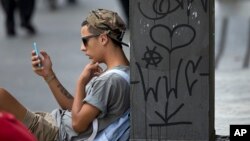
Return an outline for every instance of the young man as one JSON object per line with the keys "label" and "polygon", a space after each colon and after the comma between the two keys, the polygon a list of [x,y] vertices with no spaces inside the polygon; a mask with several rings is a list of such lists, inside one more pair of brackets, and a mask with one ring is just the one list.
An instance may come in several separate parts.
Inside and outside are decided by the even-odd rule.
{"label": "young man", "polygon": [[[29,111],[23,106],[4,89],[0,89],[0,111],[6,111],[12,113],[32,131],[40,141],[63,140],[78,140],[88,138],[92,132],[92,121],[97,118],[98,122],[98,131],[102,130],[116,120],[128,110],[130,105],[129,100],[130,89],[129,84],[122,76],[117,73],[107,73],[113,70],[118,70],[124,72],[129,76],[129,63],[122,49],[122,45],[129,46],[121,41],[126,29],[123,21],[116,13],[108,10],[98,9],[99,10],[92,11],[82,24],[81,30],[82,42],[81,49],[91,61],[84,68],[78,79],[74,98],[65,88],[64,88],[53,72],[52,65],[49,55],[45,52],[41,50],[41,57],[36,57],[34,50],[31,57],[33,69],[36,73],[44,78],[60,106],[61,106],[61,109],[55,110],[51,113],[33,113]],[[104,63],[107,67],[104,72],[99,65],[99,63]],[[43,67],[37,67],[40,62]]]}

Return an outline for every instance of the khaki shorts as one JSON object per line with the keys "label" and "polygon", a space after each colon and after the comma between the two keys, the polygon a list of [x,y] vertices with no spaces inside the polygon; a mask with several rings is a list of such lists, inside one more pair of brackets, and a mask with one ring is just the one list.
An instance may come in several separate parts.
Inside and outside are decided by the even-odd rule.
{"label": "khaki shorts", "polygon": [[23,122],[28,128],[37,138],[40,141],[54,141],[57,139],[58,133],[58,127],[56,126],[56,122],[50,114],[51,113],[39,112],[34,113],[27,110],[26,116],[25,117],[23,121]]}

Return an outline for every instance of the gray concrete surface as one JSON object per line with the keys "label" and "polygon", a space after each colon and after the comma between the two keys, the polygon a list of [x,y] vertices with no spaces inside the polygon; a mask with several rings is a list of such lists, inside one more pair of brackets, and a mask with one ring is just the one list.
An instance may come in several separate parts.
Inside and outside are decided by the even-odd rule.
{"label": "gray concrete surface", "polygon": [[[60,0],[58,11],[51,12],[45,5],[44,1],[37,0],[37,7],[34,19],[34,22],[38,30],[38,34],[33,37],[27,36],[24,31],[18,28],[18,37],[10,39],[5,36],[3,21],[4,19],[1,7],[0,10],[0,86],[7,89],[24,105],[28,108],[35,111],[50,111],[58,107],[44,80],[34,74],[31,68],[30,59],[30,55],[33,41],[36,41],[39,48],[47,51],[51,57],[53,62],[53,67],[58,77],[67,89],[72,93],[74,92],[76,80],[81,71],[88,60],[80,51],[80,35],[79,31],[82,20],[87,14],[89,10],[100,7],[112,9],[117,11],[123,15],[117,0],[109,0],[104,2],[103,0],[78,0],[79,2],[75,7],[66,5],[64,1]],[[231,36],[229,40],[228,47],[225,52],[216,71],[215,86],[216,90],[215,99],[215,122],[216,134],[223,135],[229,135],[229,124],[250,124],[250,87],[249,68],[243,69],[238,64],[242,63],[243,57],[242,53],[246,52],[247,36],[248,26],[248,16],[237,17],[237,15],[233,15],[230,20],[234,21],[228,25],[234,27],[229,30]],[[221,18],[216,15],[216,46],[221,37],[217,36],[220,34],[220,22]],[[125,49],[126,53],[129,58],[129,49]],[[125,40],[128,41],[129,34],[127,34]],[[247,14],[243,11],[239,13]],[[215,50],[217,53],[218,47]]]}

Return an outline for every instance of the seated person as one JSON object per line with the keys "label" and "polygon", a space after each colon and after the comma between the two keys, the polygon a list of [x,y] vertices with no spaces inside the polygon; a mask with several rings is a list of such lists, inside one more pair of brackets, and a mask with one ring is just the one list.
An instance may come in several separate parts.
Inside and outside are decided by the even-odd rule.
{"label": "seated person", "polygon": [[[122,41],[123,36],[126,29],[125,24],[118,14],[112,11],[103,9],[99,9],[91,12],[83,22],[80,31],[82,40],[81,49],[85,55],[89,57],[90,61],[85,67],[81,73],[78,79],[75,92],[74,97],[66,90],[56,76],[52,68],[52,63],[50,57],[45,51],[41,51],[38,57],[33,50],[31,56],[33,71],[44,79],[62,109],[55,109],[52,113],[35,113],[28,110],[20,103],[6,90],[2,88],[0,90],[0,111],[4,111],[12,113],[16,118],[24,123],[33,134],[37,137],[39,141],[65,140],[66,141],[87,139],[92,133],[92,123],[96,118],[98,122],[98,132],[108,127],[111,123],[115,121],[129,109],[130,105],[130,87],[128,82],[120,75],[116,73],[107,73],[112,70],[118,70],[123,72],[129,76],[129,62],[124,53],[121,45],[129,46]],[[103,71],[99,64],[103,62],[106,66],[106,70]]]}

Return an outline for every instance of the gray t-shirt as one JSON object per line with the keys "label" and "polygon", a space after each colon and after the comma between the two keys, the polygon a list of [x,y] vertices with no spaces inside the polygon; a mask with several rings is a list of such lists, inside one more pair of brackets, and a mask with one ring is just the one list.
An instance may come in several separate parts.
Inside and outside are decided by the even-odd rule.
{"label": "gray t-shirt", "polygon": [[[103,129],[118,118],[129,109],[130,103],[130,87],[127,81],[123,77],[116,73],[104,73],[104,75],[100,75],[99,77],[95,77],[90,81],[86,87],[86,96],[83,102],[86,102],[98,108],[102,113],[97,117],[98,121],[98,131]],[[77,134],[72,128],[72,124],[71,111],[66,111],[58,110],[52,112],[56,119],[59,127],[59,140],[78,140],[89,137],[92,132],[92,123],[89,127],[84,133]],[[117,69],[126,72],[129,76],[129,66],[118,66],[111,69]]]}

